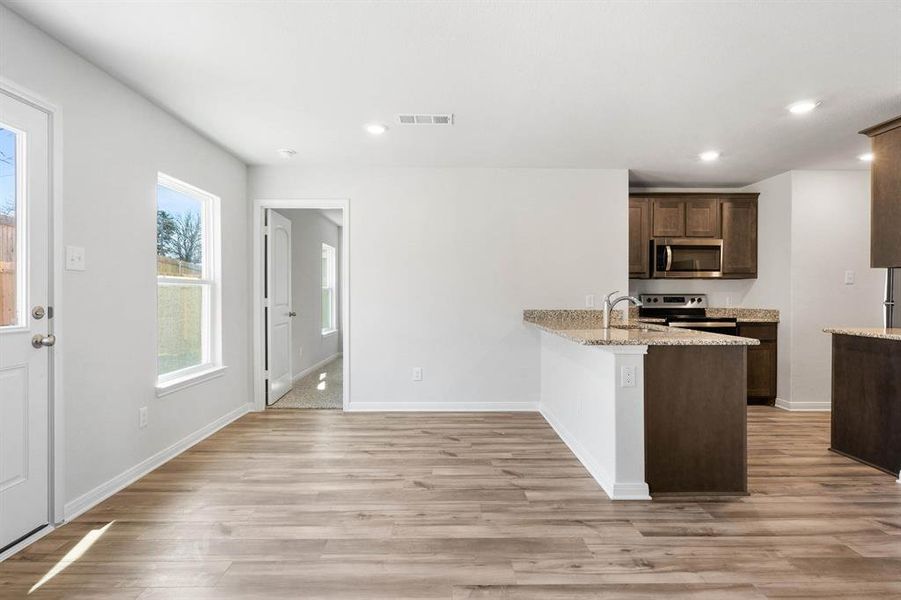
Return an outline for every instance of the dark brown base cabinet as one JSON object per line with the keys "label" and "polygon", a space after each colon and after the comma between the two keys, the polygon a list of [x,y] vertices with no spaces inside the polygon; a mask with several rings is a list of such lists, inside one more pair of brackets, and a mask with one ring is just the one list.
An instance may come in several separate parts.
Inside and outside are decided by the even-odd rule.
{"label": "dark brown base cabinet", "polygon": [[745,371],[747,346],[650,346],[645,359],[644,377],[645,393],[645,474],[652,496],[671,495],[743,495],[747,493],[747,422]]}
{"label": "dark brown base cabinet", "polygon": [[831,449],[839,453],[884,471],[896,477],[901,469],[901,342],[897,341],[836,334],[832,336],[832,406]]}
{"label": "dark brown base cabinet", "polygon": [[777,339],[778,323],[739,323],[738,335],[755,339],[761,342],[759,346],[749,346],[747,361],[747,387],[748,403],[774,405],[777,394]]}

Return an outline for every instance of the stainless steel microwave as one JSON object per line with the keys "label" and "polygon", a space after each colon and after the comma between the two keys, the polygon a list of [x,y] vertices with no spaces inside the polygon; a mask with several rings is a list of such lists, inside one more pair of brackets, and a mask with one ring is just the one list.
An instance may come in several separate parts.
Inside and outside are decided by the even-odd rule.
{"label": "stainless steel microwave", "polygon": [[653,241],[653,278],[713,278],[722,277],[722,258],[723,240],[707,238],[658,238]]}

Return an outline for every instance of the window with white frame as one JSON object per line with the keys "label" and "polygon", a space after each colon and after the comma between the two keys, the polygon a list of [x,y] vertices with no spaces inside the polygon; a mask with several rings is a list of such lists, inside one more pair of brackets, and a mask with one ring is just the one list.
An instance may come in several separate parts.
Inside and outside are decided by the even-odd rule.
{"label": "window with white frame", "polygon": [[157,189],[157,322],[158,386],[163,386],[221,367],[221,320],[219,312],[220,288],[218,226],[219,198],[164,174],[159,174]]}
{"label": "window with white frame", "polygon": [[321,324],[322,336],[333,333],[337,330],[336,311],[336,255],[335,248],[327,244],[322,243],[321,268]]}

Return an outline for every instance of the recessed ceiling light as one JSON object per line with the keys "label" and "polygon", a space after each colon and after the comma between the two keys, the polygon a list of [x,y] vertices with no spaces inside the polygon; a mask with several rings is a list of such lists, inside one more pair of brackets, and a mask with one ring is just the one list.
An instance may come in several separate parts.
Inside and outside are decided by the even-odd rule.
{"label": "recessed ceiling light", "polygon": [[786,108],[792,113],[797,115],[809,113],[820,105],[820,102],[813,100],[801,100],[790,105]]}
{"label": "recessed ceiling light", "polygon": [[860,161],[868,162],[872,162],[874,159],[874,154],[872,153],[867,153],[857,156]]}
{"label": "recessed ceiling light", "polygon": [[699,158],[703,161],[708,162],[717,161],[720,157],[720,152],[713,150],[709,151],[706,151],[699,154]]}
{"label": "recessed ceiling light", "polygon": [[297,154],[296,150],[285,148],[277,151],[282,157],[287,159],[292,158]]}
{"label": "recessed ceiling light", "polygon": [[377,123],[373,123],[365,126],[367,132],[373,135],[380,135],[386,132],[387,128],[385,125]]}

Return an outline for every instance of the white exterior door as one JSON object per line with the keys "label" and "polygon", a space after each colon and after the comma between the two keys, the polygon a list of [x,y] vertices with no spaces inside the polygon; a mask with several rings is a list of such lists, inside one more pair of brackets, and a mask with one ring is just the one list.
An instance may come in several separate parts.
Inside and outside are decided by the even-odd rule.
{"label": "white exterior door", "polygon": [[50,285],[49,122],[45,113],[7,94],[0,88],[0,551],[49,523],[49,426],[51,345],[54,341],[48,308]]}
{"label": "white exterior door", "polygon": [[292,306],[292,283],[291,258],[292,249],[291,232],[291,221],[273,210],[268,210],[267,277],[267,330],[269,386],[267,400],[267,405],[271,405],[288,392],[293,387],[292,358],[292,318],[294,314]]}

